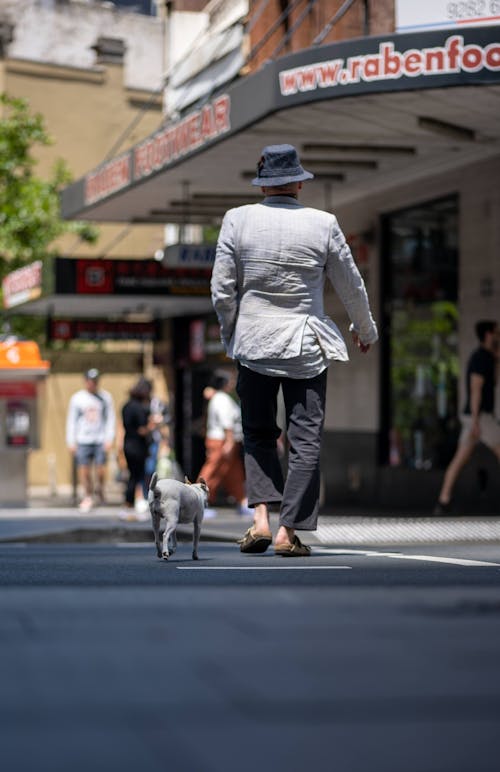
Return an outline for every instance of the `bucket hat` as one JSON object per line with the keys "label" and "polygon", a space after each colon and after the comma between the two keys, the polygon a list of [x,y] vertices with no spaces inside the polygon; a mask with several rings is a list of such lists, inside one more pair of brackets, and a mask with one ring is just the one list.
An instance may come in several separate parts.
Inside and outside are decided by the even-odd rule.
{"label": "bucket hat", "polygon": [[263,149],[261,157],[257,165],[257,176],[252,181],[252,185],[264,187],[273,187],[285,185],[291,182],[297,182],[311,179],[315,176],[304,169],[301,165],[297,151],[294,146],[287,144],[267,146]]}

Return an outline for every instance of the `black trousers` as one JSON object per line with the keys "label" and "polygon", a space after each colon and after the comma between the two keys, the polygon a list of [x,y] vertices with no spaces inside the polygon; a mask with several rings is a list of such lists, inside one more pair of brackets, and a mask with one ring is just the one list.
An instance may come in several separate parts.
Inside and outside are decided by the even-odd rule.
{"label": "black trousers", "polygon": [[139,485],[143,486],[145,475],[145,466],[147,455],[147,447],[144,443],[131,440],[124,443],[124,453],[127,464],[129,475],[126,487],[125,498],[126,503],[130,506],[134,507],[136,487]]}
{"label": "black trousers", "polygon": [[[315,530],[317,525],[320,485],[320,445],[324,421],[327,375],[327,370],[311,379],[296,379],[263,375],[239,365],[237,391],[241,402],[247,494],[250,507],[259,503],[280,504],[280,524],[298,530]],[[286,419],[286,430],[289,446],[287,475],[284,481],[277,449],[277,440],[281,432],[277,424],[277,398],[280,385],[283,393]]]}

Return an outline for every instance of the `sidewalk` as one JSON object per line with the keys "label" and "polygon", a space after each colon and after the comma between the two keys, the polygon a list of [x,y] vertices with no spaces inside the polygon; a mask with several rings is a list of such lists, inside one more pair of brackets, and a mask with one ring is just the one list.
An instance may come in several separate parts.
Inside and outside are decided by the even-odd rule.
{"label": "sidewalk", "polygon": [[[336,512],[331,514],[322,514],[319,519],[318,531],[301,533],[302,540],[310,545],[335,546],[378,546],[449,543],[475,543],[500,542],[500,516],[454,517],[415,517],[365,512],[349,513]],[[27,508],[11,508],[0,506],[0,542],[78,542],[133,542],[152,541],[152,531],[148,520],[141,522],[122,521],[118,516],[120,504],[108,504],[83,515],[70,502],[33,499]],[[202,522],[201,541],[221,541],[234,543],[252,523],[251,518],[238,516],[232,508],[217,508],[217,517]],[[192,526],[181,526],[177,529],[179,541],[191,540]],[[271,518],[274,531],[277,525],[277,514]]]}

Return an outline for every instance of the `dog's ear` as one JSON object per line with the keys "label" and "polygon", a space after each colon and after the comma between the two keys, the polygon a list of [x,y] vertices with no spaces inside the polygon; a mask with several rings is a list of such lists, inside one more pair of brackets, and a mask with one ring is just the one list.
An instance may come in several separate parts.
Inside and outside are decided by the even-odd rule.
{"label": "dog's ear", "polygon": [[190,485],[192,484],[188,477],[186,475],[185,477],[185,481],[184,479],[185,484]]}
{"label": "dog's ear", "polygon": [[208,486],[204,478],[202,477],[201,476],[198,480],[198,483],[203,490],[208,493]]}

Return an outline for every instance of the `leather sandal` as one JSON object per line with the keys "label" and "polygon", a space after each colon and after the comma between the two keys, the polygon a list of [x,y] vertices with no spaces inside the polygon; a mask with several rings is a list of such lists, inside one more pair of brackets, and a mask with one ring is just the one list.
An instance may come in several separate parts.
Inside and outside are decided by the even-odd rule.
{"label": "leather sandal", "polygon": [[250,527],[245,533],[243,537],[237,540],[237,542],[240,546],[240,551],[243,553],[264,553],[272,542],[272,538],[271,534],[261,534],[253,531]]}
{"label": "leather sandal", "polygon": [[296,534],[292,543],[276,545],[274,548],[274,552],[276,555],[280,555],[284,557],[307,557],[311,555],[311,548],[301,542]]}

